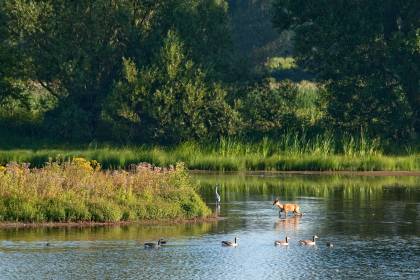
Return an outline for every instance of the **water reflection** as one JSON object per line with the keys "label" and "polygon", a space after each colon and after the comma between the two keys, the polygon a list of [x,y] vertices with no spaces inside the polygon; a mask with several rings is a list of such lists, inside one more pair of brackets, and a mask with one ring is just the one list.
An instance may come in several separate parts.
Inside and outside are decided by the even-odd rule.
{"label": "water reflection", "polygon": [[[58,278],[155,279],[274,279],[283,278],[318,279],[356,278],[416,279],[420,271],[420,179],[415,177],[399,178],[379,178],[304,176],[254,177],[232,175],[224,176],[197,175],[196,179],[200,184],[199,190],[211,209],[224,219],[213,223],[165,225],[138,225],[111,227],[14,229],[0,230],[0,278]],[[298,203],[305,215],[279,219],[277,210],[272,204],[274,197],[280,197],[283,203]],[[143,250],[143,241],[154,241],[162,237],[168,240],[168,245],[158,250]],[[309,248],[297,244],[298,240],[311,238],[315,234],[320,237],[316,246]],[[240,239],[238,248],[221,248],[221,240],[232,240],[236,235]],[[274,246],[274,240],[284,239],[286,235],[291,237],[290,245],[283,248]],[[215,184],[220,184],[221,204],[215,205]],[[326,247],[327,242],[334,243],[334,248]]]}
{"label": "water reflection", "polygon": [[221,207],[220,203],[216,203],[215,206],[215,207],[214,211],[213,211],[216,217],[219,217],[220,215],[220,211]]}
{"label": "water reflection", "polygon": [[286,233],[286,235],[290,233],[288,232],[296,232],[299,228],[300,221],[301,217],[299,216],[295,216],[293,217],[283,218],[279,218],[274,224],[274,229],[279,232]]}
{"label": "water reflection", "polygon": [[333,176],[311,175],[303,175],[253,176],[241,174],[196,174],[194,175],[201,188],[201,192],[208,202],[212,202],[211,191],[210,186],[219,185],[219,189],[222,195],[222,201],[228,201],[244,199],[256,195],[272,201],[276,198],[283,200],[293,200],[299,197],[308,197],[348,199],[362,200],[393,199],[416,202],[420,200],[420,177],[397,177],[389,176],[385,177],[353,176]]}
{"label": "water reflection", "polygon": [[105,241],[112,240],[128,240],[135,241],[156,240],[162,237],[169,238],[173,238],[181,236],[191,236],[189,237],[199,236],[213,230],[215,223],[196,223],[194,224],[181,224],[159,225],[135,225],[113,226],[72,227],[56,228],[51,228],[45,227],[28,229],[22,228],[10,228],[0,230],[0,240],[16,241],[23,240],[28,242],[39,241],[90,241],[101,240]]}

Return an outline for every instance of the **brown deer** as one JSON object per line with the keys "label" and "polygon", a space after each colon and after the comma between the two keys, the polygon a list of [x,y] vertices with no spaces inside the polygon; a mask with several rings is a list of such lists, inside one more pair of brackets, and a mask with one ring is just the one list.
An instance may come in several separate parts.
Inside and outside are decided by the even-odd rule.
{"label": "brown deer", "polygon": [[285,214],[286,219],[287,217],[287,213],[292,211],[295,216],[297,215],[302,216],[303,214],[304,213],[300,212],[300,208],[299,205],[295,204],[281,204],[279,200],[277,198],[275,201],[274,199],[273,205],[276,205],[279,209],[279,217],[281,217],[281,212],[284,212]]}

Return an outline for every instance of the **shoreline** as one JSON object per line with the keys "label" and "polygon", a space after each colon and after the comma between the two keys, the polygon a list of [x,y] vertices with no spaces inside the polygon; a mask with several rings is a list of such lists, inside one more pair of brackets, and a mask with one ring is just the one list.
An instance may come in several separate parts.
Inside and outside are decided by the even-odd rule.
{"label": "shoreline", "polygon": [[275,145],[270,149],[274,149],[272,153],[265,155],[261,154],[259,144],[243,144],[235,142],[240,149],[250,151],[231,154],[215,144],[204,146],[194,145],[190,146],[160,147],[153,147],[95,148],[86,147],[78,149],[39,149],[35,150],[27,149],[0,150],[0,165],[5,165],[10,162],[30,163],[31,167],[41,168],[52,159],[57,159],[61,162],[70,161],[74,158],[84,158],[89,161],[94,160],[101,164],[102,170],[130,169],[130,165],[147,162],[154,166],[165,167],[173,166],[178,162],[183,162],[188,169],[193,170],[226,171],[245,172],[249,170],[259,171],[295,172],[302,171],[306,173],[310,171],[317,172],[321,171],[327,173],[340,171],[344,173],[351,172],[358,174],[362,172],[377,172],[372,170],[394,173],[394,171],[403,171],[420,172],[420,151],[416,150],[409,154],[369,154],[365,155],[327,154],[315,154],[308,152],[301,154],[287,154],[283,151],[278,151]]}
{"label": "shoreline", "polygon": [[166,220],[149,220],[131,221],[109,222],[47,222],[35,223],[13,222],[0,222],[0,230],[7,229],[20,229],[43,228],[77,228],[100,227],[129,226],[130,225],[172,225],[183,224],[206,223],[211,223],[226,219],[222,217],[210,216],[203,218],[184,219]]}
{"label": "shoreline", "polygon": [[331,176],[337,175],[342,176],[360,176],[383,177],[391,176],[400,177],[408,176],[416,177],[420,177],[420,171],[347,171],[343,170],[339,171],[309,171],[311,170],[303,171],[296,170],[294,171],[283,171],[277,170],[267,171],[263,170],[247,171],[223,171],[201,170],[188,170],[192,174],[203,174],[220,175],[227,174],[229,175],[242,174],[246,176],[256,176],[285,175],[316,175],[320,176],[324,175]]}

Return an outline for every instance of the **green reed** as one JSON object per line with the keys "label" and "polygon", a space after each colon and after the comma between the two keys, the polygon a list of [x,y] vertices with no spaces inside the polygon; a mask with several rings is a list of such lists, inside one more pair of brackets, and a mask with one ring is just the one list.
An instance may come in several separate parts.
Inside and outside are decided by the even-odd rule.
{"label": "green reed", "polygon": [[330,133],[312,136],[302,133],[287,132],[276,138],[264,138],[260,141],[247,142],[232,138],[223,138],[216,142],[206,144],[193,142],[186,142],[173,147],[146,146],[130,147],[87,147],[83,149],[0,150],[0,165],[9,162],[27,162],[34,166],[42,166],[47,162],[53,160],[65,161],[75,157],[82,157],[100,162],[105,169],[127,168],[131,163],[148,162],[161,166],[167,166],[180,161],[185,162],[189,169],[228,171],[267,170],[350,170],[354,171],[395,170],[420,170],[420,154],[411,147],[405,148],[405,153],[398,155],[385,153],[381,148],[380,139],[370,139],[363,135],[356,137],[349,135],[345,135],[339,138]]}

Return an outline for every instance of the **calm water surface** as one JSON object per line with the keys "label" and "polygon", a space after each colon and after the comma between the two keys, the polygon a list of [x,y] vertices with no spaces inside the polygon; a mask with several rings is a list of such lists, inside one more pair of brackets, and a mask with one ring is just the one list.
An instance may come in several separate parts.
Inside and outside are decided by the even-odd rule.
{"label": "calm water surface", "polygon": [[[226,219],[212,223],[181,225],[103,227],[62,229],[16,229],[0,230],[0,279],[280,279],[280,277],[302,279],[420,279],[420,178],[370,177],[280,176],[242,176],[234,175],[194,175],[200,186],[200,191],[210,207]],[[301,218],[280,219],[271,201],[278,197],[283,201],[299,203],[305,215]],[[167,238],[170,244],[158,250],[145,250],[142,245],[143,241],[156,240],[161,237]],[[320,238],[315,247],[302,247],[297,244],[299,239],[307,239],[316,233]],[[221,240],[232,240],[237,235],[240,239],[238,248],[225,248],[220,246]],[[219,191],[222,197],[222,206],[218,210],[214,203],[214,184],[221,184]],[[289,248],[274,247],[273,242],[277,239],[284,239],[287,234],[291,239]],[[328,248],[325,242],[333,242],[334,248]]]}

